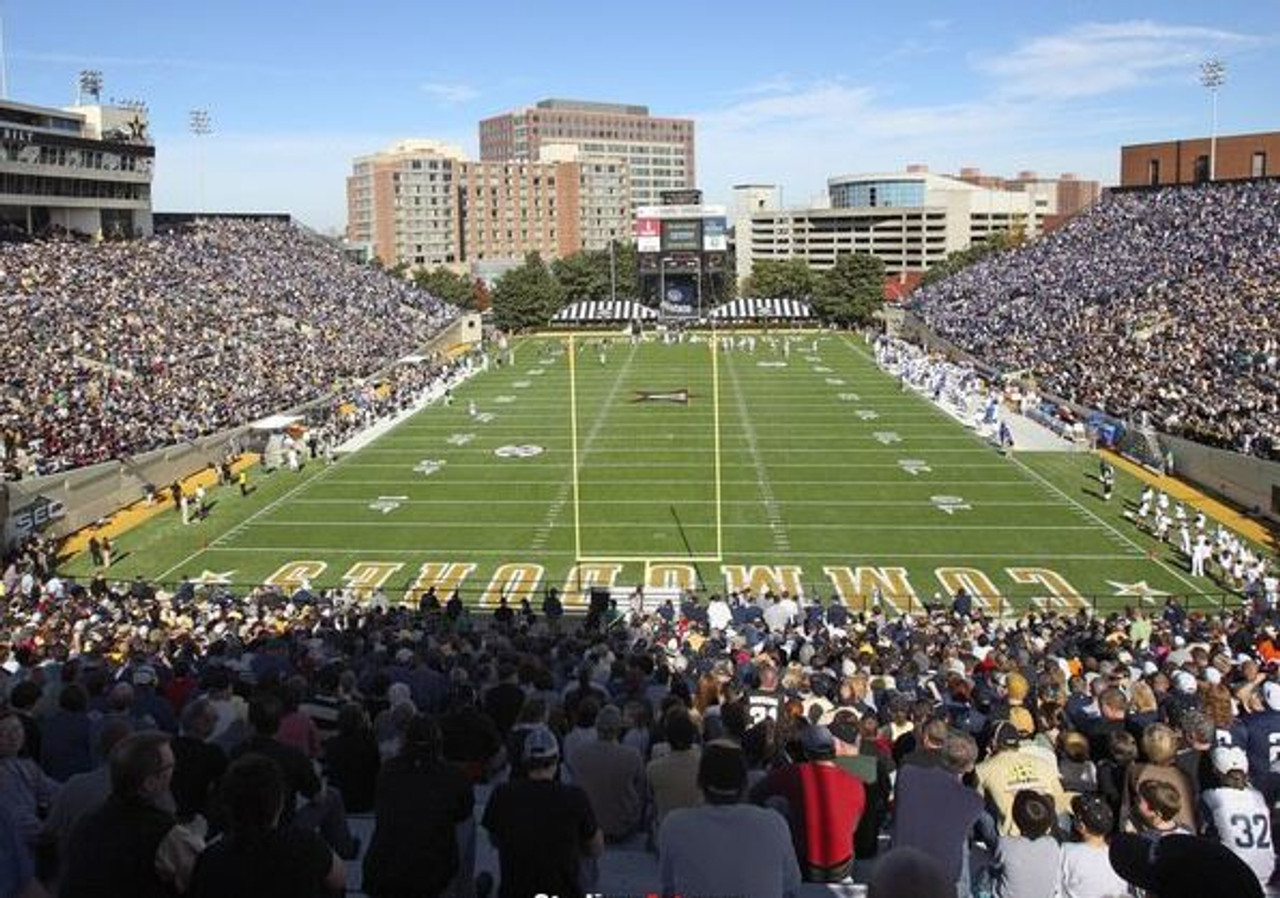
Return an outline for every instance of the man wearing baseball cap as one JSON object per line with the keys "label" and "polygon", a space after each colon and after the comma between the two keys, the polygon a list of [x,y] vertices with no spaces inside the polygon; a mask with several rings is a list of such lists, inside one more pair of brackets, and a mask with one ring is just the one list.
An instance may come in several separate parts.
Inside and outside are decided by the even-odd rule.
{"label": "man wearing baseball cap", "polygon": [[866,798],[862,780],[835,765],[836,746],[832,735],[826,726],[810,725],[801,731],[799,740],[804,752],[805,761],[775,769],[752,790],[752,800],[760,804],[779,799],[785,805],[792,838],[805,880],[809,882],[840,882],[852,872],[854,837],[865,808]]}
{"label": "man wearing baseball cap", "polygon": [[1205,835],[1215,838],[1249,866],[1264,888],[1274,872],[1275,856],[1270,825],[1271,821],[1270,808],[1261,793],[1249,784],[1249,761],[1244,751],[1235,747],[1220,747],[1213,750],[1210,758],[1221,785],[1203,792],[1201,797]]}
{"label": "man wearing baseball cap", "polygon": [[522,898],[539,893],[578,896],[595,883],[583,881],[583,862],[603,852],[604,839],[585,792],[580,787],[558,783],[555,778],[561,753],[555,735],[544,725],[531,726],[524,740],[523,753],[528,779],[507,781],[493,792],[481,821],[498,853],[501,879],[498,898]]}
{"label": "man wearing baseball cap", "polygon": [[747,766],[741,748],[730,742],[716,740],[704,746],[698,767],[698,784],[705,802],[702,806],[671,810],[657,832],[663,895],[732,895],[744,898],[777,898],[798,893],[801,885],[800,871],[786,821],[773,810],[742,803],[747,779]]}

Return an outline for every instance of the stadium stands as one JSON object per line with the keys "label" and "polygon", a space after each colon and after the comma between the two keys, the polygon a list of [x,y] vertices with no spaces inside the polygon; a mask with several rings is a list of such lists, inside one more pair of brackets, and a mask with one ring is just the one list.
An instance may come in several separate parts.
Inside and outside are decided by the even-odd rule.
{"label": "stadium stands", "polygon": [[1001,370],[1030,372],[1044,391],[1129,421],[1146,412],[1162,430],[1261,457],[1280,457],[1280,195],[1280,180],[1262,180],[1150,191],[1114,193],[1059,230],[1023,249],[994,255],[914,295],[910,304],[939,335]]}
{"label": "stadium stands", "polygon": [[224,429],[320,397],[353,378],[369,375],[422,345],[456,317],[457,310],[409,284],[346,260],[338,249],[285,223],[213,220],[176,234],[130,243],[43,242],[0,246],[0,310],[7,339],[0,350],[7,383],[0,415],[0,459],[10,472],[50,473],[131,454]]}
{"label": "stadium stands", "polygon": [[[1190,616],[1175,604],[1096,617],[1043,614],[1003,621],[986,618],[963,599],[914,621],[767,594],[685,601],[676,613],[614,614],[604,633],[548,623],[541,611],[527,606],[508,618],[473,620],[461,602],[389,609],[355,605],[343,591],[288,595],[267,588],[239,598],[226,589],[185,583],[171,595],[142,582],[77,584],[52,574],[51,547],[35,538],[7,562],[3,575],[5,631],[0,637],[0,789],[6,825],[29,857],[68,826],[66,812],[87,813],[102,800],[51,778],[90,772],[100,761],[91,739],[109,725],[182,730],[174,783],[207,788],[243,740],[254,737],[283,763],[317,763],[333,783],[371,782],[380,761],[405,753],[394,787],[405,784],[405,765],[446,763],[466,772],[477,794],[478,847],[461,852],[465,881],[475,856],[490,874],[499,872],[486,833],[518,825],[510,806],[489,816],[503,782],[547,758],[574,765],[641,761],[648,792],[661,793],[671,832],[655,824],[653,844],[672,854],[642,863],[649,817],[614,837],[597,869],[610,876],[638,870],[663,877],[664,894],[731,875],[715,868],[723,808],[693,814],[678,809],[757,802],[784,812],[783,843],[809,882],[875,876],[877,857],[910,845],[935,857],[933,874],[952,882],[967,868],[977,888],[1016,874],[1014,855],[1069,845],[1080,876],[1107,876],[1106,840],[1123,828],[1156,835],[1189,820],[1208,858],[1226,819],[1266,808],[1277,792],[1268,752],[1280,733],[1276,590],[1239,610]],[[353,846],[331,790],[322,790],[294,816],[350,858]],[[1271,848],[1256,851],[1222,836],[1233,855],[1215,860],[1217,874],[1266,883],[1275,862]],[[1050,794],[1069,825],[1029,849],[1026,790]],[[842,802],[830,815],[849,830],[837,839],[805,830],[805,801]],[[583,781],[597,821],[617,813],[608,777]],[[283,714],[274,747],[248,733],[267,713]],[[545,723],[556,734],[531,757],[523,746],[531,728]],[[765,851],[772,825],[743,809],[741,818]],[[372,828],[386,823],[378,816],[387,783],[377,781]],[[439,772],[411,788],[445,789]],[[735,780],[733,752],[741,752],[746,784]],[[986,798],[991,816],[965,816]],[[699,753],[719,759],[713,769],[700,768]],[[410,726],[415,715],[429,715],[436,725]],[[63,789],[78,802],[69,809],[58,804]],[[369,835],[368,817],[350,827]]]}

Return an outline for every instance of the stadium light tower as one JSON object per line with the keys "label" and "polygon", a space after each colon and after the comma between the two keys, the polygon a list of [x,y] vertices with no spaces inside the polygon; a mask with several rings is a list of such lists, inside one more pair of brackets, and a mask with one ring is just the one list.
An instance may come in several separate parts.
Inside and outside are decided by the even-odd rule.
{"label": "stadium light tower", "polygon": [[77,105],[83,104],[85,97],[89,97],[95,104],[100,100],[103,84],[103,74],[100,70],[86,69],[80,72],[78,78],[78,90]]}
{"label": "stadium light tower", "polygon": [[191,132],[197,139],[199,150],[198,166],[199,170],[199,210],[202,215],[206,212],[205,204],[204,138],[208,137],[213,131],[211,118],[207,109],[198,108],[190,110],[189,117],[189,124]]}
{"label": "stadium light tower", "polygon": [[1218,100],[1218,90],[1226,82],[1226,66],[1221,60],[1215,57],[1211,57],[1203,62],[1200,69],[1200,83],[1210,91],[1212,108],[1211,119],[1209,172],[1209,179],[1212,183],[1216,178],[1216,143]]}

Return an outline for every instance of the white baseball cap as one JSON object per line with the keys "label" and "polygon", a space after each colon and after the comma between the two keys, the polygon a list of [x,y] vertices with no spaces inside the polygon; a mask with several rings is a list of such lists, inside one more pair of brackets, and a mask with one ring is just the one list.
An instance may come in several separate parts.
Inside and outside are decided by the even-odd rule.
{"label": "white baseball cap", "polygon": [[1212,765],[1217,773],[1224,775],[1235,770],[1248,773],[1248,759],[1246,754],[1242,749],[1235,747],[1219,747],[1212,750],[1211,757]]}
{"label": "white baseball cap", "polygon": [[1276,711],[1280,711],[1280,683],[1273,681],[1267,681],[1262,688],[1262,695],[1265,703],[1270,710]]}

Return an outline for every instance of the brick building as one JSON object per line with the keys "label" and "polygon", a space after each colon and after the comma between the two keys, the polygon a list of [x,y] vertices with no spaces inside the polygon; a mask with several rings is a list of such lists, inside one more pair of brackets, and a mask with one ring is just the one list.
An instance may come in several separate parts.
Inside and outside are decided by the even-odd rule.
{"label": "brick building", "polygon": [[652,117],[647,106],[558,99],[550,99],[479,122],[480,157],[486,161],[537,161],[544,158],[541,151],[544,146],[569,144],[578,148],[582,162],[596,157],[624,161],[629,170],[629,207],[661,204],[661,191],[695,187],[694,123],[691,119]]}
{"label": "brick building", "polygon": [[[1121,187],[1134,187],[1195,184],[1210,181],[1210,138],[1198,138],[1122,146],[1121,151]],[[1217,137],[1214,180],[1236,180],[1280,175],[1280,131]]]}

